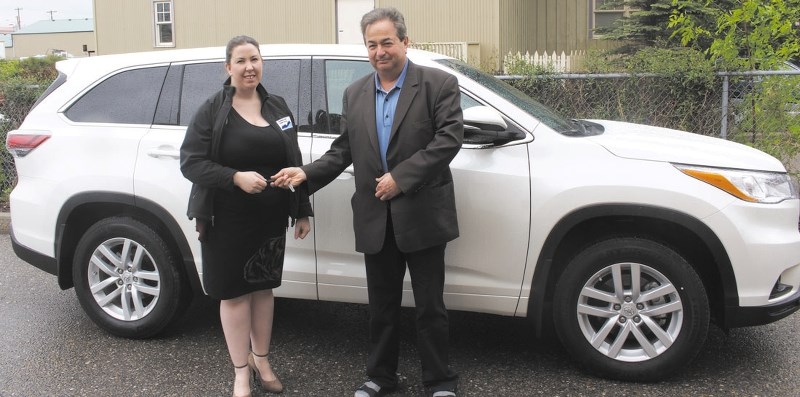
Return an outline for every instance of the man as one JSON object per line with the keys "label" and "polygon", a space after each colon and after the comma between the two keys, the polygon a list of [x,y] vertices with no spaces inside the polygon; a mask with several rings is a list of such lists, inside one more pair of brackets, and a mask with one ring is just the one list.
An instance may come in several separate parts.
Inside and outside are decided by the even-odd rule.
{"label": "man", "polygon": [[299,168],[287,168],[273,176],[275,186],[295,186],[307,181],[311,194],[331,182],[352,163],[355,171],[355,192],[352,200],[356,245],[356,250],[365,254],[370,314],[370,352],[367,365],[368,381],[356,390],[355,397],[383,396],[397,388],[397,375],[402,284],[405,270],[409,269],[416,306],[417,346],[421,361],[423,382],[429,395],[436,397],[456,396],[457,374],[448,366],[449,331],[448,316],[443,299],[444,277],[444,256],[446,243],[458,237],[458,230],[453,182],[449,164],[460,149],[463,137],[463,123],[459,87],[455,77],[439,70],[416,65],[406,59],[408,40],[403,14],[392,8],[378,8],[364,15],[361,22],[362,32],[375,73],[355,81],[344,92],[341,134],[332,144],[330,150],[315,162]]}

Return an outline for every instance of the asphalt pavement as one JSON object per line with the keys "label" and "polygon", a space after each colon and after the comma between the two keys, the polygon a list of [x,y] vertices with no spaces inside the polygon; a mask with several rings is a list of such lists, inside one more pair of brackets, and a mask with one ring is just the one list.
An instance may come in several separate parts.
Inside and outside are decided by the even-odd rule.
{"label": "asphalt pavement", "polygon": [[[233,377],[218,316],[218,303],[206,298],[196,298],[181,322],[157,337],[146,340],[131,340],[114,337],[95,326],[82,311],[73,290],[60,291],[55,278],[23,262],[13,254],[8,236],[0,234],[0,396],[230,396]],[[596,378],[581,371],[558,343],[536,340],[524,319],[460,312],[451,312],[452,363],[461,376],[459,396],[799,396],[800,314],[766,326],[732,330],[728,335],[712,326],[708,341],[696,359],[674,378],[658,383],[623,383]],[[353,389],[363,381],[367,346],[367,311],[364,305],[296,300],[278,298],[271,356],[272,365],[286,387],[283,396],[352,396]],[[415,347],[412,316],[410,310],[404,311],[400,367],[401,389],[392,396],[420,396],[422,391]]]}

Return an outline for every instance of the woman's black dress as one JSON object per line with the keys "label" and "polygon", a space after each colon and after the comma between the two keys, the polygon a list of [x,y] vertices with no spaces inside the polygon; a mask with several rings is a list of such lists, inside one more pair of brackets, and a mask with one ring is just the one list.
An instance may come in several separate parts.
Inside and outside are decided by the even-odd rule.
{"label": "woman's black dress", "polygon": [[[280,285],[280,281],[256,283],[247,282],[244,277],[244,265],[268,238],[285,235],[289,213],[289,192],[283,189],[267,187],[262,193],[249,194],[235,186],[232,191],[221,189],[216,190],[214,202],[214,221],[202,245],[204,286],[208,295],[217,299],[231,299],[254,291],[274,288]],[[272,126],[258,127],[250,124],[232,108],[220,142],[220,164],[241,171],[255,171],[267,178],[287,166],[287,158],[281,132]]]}

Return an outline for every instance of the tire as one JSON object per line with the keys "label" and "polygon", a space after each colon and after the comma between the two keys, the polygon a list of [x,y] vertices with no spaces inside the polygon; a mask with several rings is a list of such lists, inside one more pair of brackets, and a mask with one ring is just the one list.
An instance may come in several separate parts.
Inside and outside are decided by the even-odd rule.
{"label": "tire", "polygon": [[[703,284],[694,269],[675,251],[657,242],[638,238],[616,238],[599,242],[578,253],[569,263],[556,285],[553,305],[556,330],[565,349],[587,370],[602,377],[619,380],[652,382],[665,379],[686,366],[698,353],[706,340],[710,318],[708,299]],[[638,279],[639,287],[631,281]]]}
{"label": "tire", "polygon": [[127,338],[146,338],[157,334],[177,319],[188,305],[192,297],[185,275],[181,272],[180,264],[172,249],[160,235],[147,225],[129,217],[114,217],[101,220],[90,227],[77,244],[72,270],[76,295],[83,309],[96,324],[112,334]]}

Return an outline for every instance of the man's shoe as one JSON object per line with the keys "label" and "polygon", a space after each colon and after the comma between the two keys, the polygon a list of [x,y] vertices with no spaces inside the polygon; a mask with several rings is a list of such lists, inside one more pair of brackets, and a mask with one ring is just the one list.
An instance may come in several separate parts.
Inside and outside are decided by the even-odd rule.
{"label": "man's shoe", "polygon": [[456,397],[456,387],[445,387],[441,386],[437,387],[433,386],[435,387],[426,388],[426,395],[429,397]]}
{"label": "man's shoe", "polygon": [[357,388],[355,392],[354,397],[381,397],[387,395],[396,390],[396,387],[388,388],[390,387],[382,387],[371,380],[366,382],[358,388]]}

